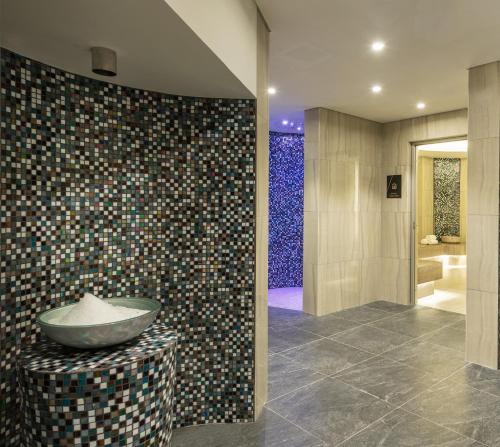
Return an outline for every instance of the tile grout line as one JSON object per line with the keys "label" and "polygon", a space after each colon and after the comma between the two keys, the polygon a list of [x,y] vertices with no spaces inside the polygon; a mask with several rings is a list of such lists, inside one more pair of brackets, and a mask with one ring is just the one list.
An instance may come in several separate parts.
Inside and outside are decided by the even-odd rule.
{"label": "tile grout line", "polygon": [[[278,399],[322,380],[326,377],[334,378],[349,369],[375,359],[379,357],[384,358],[383,355],[421,338],[425,337],[450,325],[458,324],[454,322],[447,325],[443,326],[427,333],[411,339],[401,344],[377,354],[378,353],[372,353],[361,348],[330,338],[335,335],[345,332],[353,330],[359,327],[369,325],[370,323],[361,324],[355,328],[351,328],[328,337],[317,334],[319,339],[281,351],[277,353],[273,353],[273,355],[278,355],[288,360],[294,360],[294,359],[286,355],[287,352],[319,341],[323,339],[331,340],[343,345],[360,351],[370,355],[370,357],[350,365],[331,374],[326,374],[313,368],[303,368],[308,369],[314,373],[323,375],[324,377],[310,383],[294,389],[282,395],[276,397],[266,402],[274,401]],[[398,364],[418,370],[425,371],[425,370],[408,365],[401,361],[393,359],[389,359]],[[379,329],[383,331],[393,333],[395,332],[383,329]],[[440,345],[436,345],[445,349],[451,349]],[[395,315],[399,315],[408,311],[396,313]],[[401,336],[406,334],[395,333]],[[453,372],[454,373],[461,369],[461,368]],[[387,318],[386,316],[380,320]],[[365,391],[363,390],[357,389],[360,391]]]}
{"label": "tile grout line", "polygon": [[[281,354],[284,352],[307,345],[313,343],[322,339],[331,339],[330,337],[336,336],[346,332],[352,330],[356,329],[362,326],[368,326],[373,323],[380,321],[393,316],[400,315],[410,311],[414,309],[410,309],[402,312],[394,313],[394,312],[387,315],[379,319],[373,320],[365,323],[361,323],[353,320],[348,320],[344,318],[338,317],[333,317],[340,319],[344,321],[348,321],[352,323],[356,323],[358,326],[341,331],[336,332],[327,336],[310,331],[302,328],[293,324],[283,326],[286,328],[292,328],[315,335],[315,336],[320,337],[316,340],[313,340],[309,342],[297,345],[278,352],[273,352],[270,354]],[[406,335],[392,331],[383,329],[386,331],[400,335]],[[275,327],[269,326],[268,329],[278,329]],[[354,347],[345,343],[339,342],[348,346]],[[374,355],[367,351],[363,351],[368,353]],[[361,348],[355,348],[361,350]]]}
{"label": "tile grout line", "polygon": [[[394,347],[373,355],[377,357],[392,351],[415,341],[421,341],[430,343],[434,345],[434,346],[438,346],[442,348],[452,350],[456,352],[462,352],[451,348],[436,344],[429,341],[423,340],[419,340],[432,334],[449,326],[450,325],[446,325],[439,328],[433,330],[424,334],[420,335],[417,337],[413,337],[406,341]],[[359,349],[363,350],[358,347],[351,345],[347,343],[338,341],[339,340],[332,339],[352,348]],[[403,335],[407,335],[391,331],[386,329],[376,328],[377,329],[394,334]],[[334,337],[336,334],[326,338]],[[455,322],[451,324],[456,324]],[[357,328],[352,328],[352,330]],[[397,360],[391,359],[395,361]],[[400,361],[397,362],[401,363]]]}
{"label": "tile grout line", "polygon": [[[374,309],[386,313],[387,315],[383,317],[363,323],[355,320],[349,319],[342,317],[334,316],[335,312],[330,314],[324,315],[325,316],[331,316],[334,318],[349,322],[358,324],[360,326],[368,325],[375,322],[380,321],[389,317],[403,314],[411,311],[415,309],[415,307],[399,312],[394,312],[384,311],[380,309]],[[323,335],[319,334],[303,329],[296,325],[293,322],[285,325],[285,326],[290,327],[294,327],[301,330],[312,333],[318,336],[324,337]],[[307,314],[313,318],[322,318],[313,315]],[[272,323],[268,328],[273,328]],[[302,311],[296,311],[299,312],[305,313]],[[350,328],[346,330],[354,329]],[[341,332],[346,332],[344,331],[338,331]],[[350,309],[355,309],[354,307]],[[331,334],[330,336],[335,334]]]}
{"label": "tile grout line", "polygon": [[269,400],[265,403],[265,407],[268,404],[281,398],[287,396],[304,388],[322,381],[330,377],[328,376],[318,372],[314,371],[316,373],[322,375],[322,377],[314,381],[301,386],[285,393],[279,396],[273,398]]}
{"label": "tile grout line", "polygon": [[[483,443],[482,442],[470,437],[430,420],[425,417],[403,408],[402,407],[411,401],[422,395],[434,386],[448,379],[454,375],[459,371],[468,365],[463,366],[434,384],[429,388],[420,392],[407,401],[396,407],[392,410],[352,435],[342,441],[338,446],[339,447],[346,443],[346,442],[377,423],[386,417],[390,414],[398,410],[406,412],[442,428],[449,431],[456,433],[464,438],[472,440],[486,446],[488,445]],[[389,403],[383,400],[376,396],[375,397],[379,400],[386,403],[390,405]]]}
{"label": "tile grout line", "polygon": [[[408,413],[412,414],[446,430],[454,432],[460,436],[485,445],[481,442],[429,420],[423,417],[402,408],[406,404],[429,390],[435,386],[453,376],[463,369],[467,367],[468,363],[465,364],[445,377],[432,384],[429,388],[418,393],[410,399],[402,403],[396,407],[382,399],[364,390],[359,389],[354,386],[335,377],[344,371],[379,357],[384,359],[383,355],[401,347],[416,341],[426,342],[425,338],[436,332],[453,325],[458,325],[458,320],[441,326],[424,334],[412,338],[401,344],[376,354],[363,349],[335,339],[335,337],[343,333],[354,330],[363,326],[369,326],[384,332],[394,333],[400,335],[408,335],[386,329],[371,326],[373,323],[397,316],[401,315],[415,309],[414,307],[405,311],[396,313],[392,312],[382,318],[364,323],[337,317],[357,324],[358,326],[326,336],[299,327],[292,324],[288,327],[293,328],[310,333],[319,337],[318,339],[304,344],[289,348],[276,354],[287,359],[293,360],[284,354],[294,349],[299,348],[324,339],[335,341],[343,345],[366,353],[372,356],[340,370],[332,374],[328,375],[311,368],[306,368],[315,373],[325,376],[282,395],[267,401],[272,402],[297,391],[320,382],[328,378],[335,380],[339,380],[358,392],[361,392],[389,405],[393,409],[370,424],[342,441],[339,445],[343,444],[353,437],[362,432],[389,415],[399,409]],[[324,442],[321,438],[316,437],[300,426],[292,422],[276,411],[266,407],[303,431],[310,434],[321,441]],[[428,341],[432,345],[458,352],[460,351]],[[420,370],[397,360],[389,359],[398,364]]]}
{"label": "tile grout line", "polygon": [[297,428],[316,439],[322,443],[324,445],[325,441],[314,434],[305,429],[291,421],[287,418],[273,409],[267,408],[268,410],[277,415]]}

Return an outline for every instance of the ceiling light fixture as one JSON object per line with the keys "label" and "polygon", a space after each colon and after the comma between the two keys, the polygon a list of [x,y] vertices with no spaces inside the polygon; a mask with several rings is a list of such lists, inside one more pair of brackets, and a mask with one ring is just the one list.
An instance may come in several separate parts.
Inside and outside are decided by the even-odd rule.
{"label": "ceiling light fixture", "polygon": [[381,52],[385,47],[385,43],[381,41],[374,41],[371,46],[371,49],[375,52]]}
{"label": "ceiling light fixture", "polygon": [[284,119],[283,121],[282,119],[282,125],[286,125],[284,126],[288,125],[288,120]]}
{"label": "ceiling light fixture", "polygon": [[302,129],[301,125],[300,127],[299,125],[297,128],[297,131],[301,131]]}
{"label": "ceiling light fixture", "polygon": [[276,94],[277,91],[275,87],[269,87],[268,90],[268,94],[272,95]]}
{"label": "ceiling light fixture", "polygon": [[382,87],[380,85],[376,84],[374,85],[373,85],[371,89],[373,93],[380,93],[382,91]]}
{"label": "ceiling light fixture", "polygon": [[417,103],[416,107],[419,109],[424,109],[426,106],[426,104],[422,102],[418,102],[420,103]]}

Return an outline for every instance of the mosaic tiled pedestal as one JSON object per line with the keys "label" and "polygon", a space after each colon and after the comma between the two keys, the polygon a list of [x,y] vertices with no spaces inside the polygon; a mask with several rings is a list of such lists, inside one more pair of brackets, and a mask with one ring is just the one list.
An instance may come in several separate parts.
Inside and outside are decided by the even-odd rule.
{"label": "mosaic tiled pedestal", "polygon": [[136,339],[122,345],[94,351],[87,351],[70,349],[46,340],[30,346],[22,351],[17,363],[21,399],[22,425],[21,439],[24,446],[147,446],[164,447],[170,445],[172,433],[172,411],[175,371],[176,334],[162,324],[153,325]]}

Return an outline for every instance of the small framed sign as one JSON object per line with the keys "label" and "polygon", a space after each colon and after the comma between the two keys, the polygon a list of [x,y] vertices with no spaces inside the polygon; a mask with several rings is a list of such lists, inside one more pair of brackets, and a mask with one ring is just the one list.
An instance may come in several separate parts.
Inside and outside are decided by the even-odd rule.
{"label": "small framed sign", "polygon": [[387,182],[386,197],[389,198],[401,198],[402,194],[401,179],[402,181],[401,175],[391,175],[387,176]]}

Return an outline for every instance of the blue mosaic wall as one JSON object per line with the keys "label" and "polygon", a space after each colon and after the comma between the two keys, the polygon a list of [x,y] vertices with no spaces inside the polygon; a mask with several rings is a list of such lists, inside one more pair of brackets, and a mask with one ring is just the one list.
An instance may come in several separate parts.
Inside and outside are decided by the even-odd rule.
{"label": "blue mosaic wall", "polygon": [[434,178],[433,182],[434,196],[434,231],[439,240],[443,235],[454,236],[460,236],[460,166],[461,160],[458,158],[434,158],[433,163],[433,171]]}
{"label": "blue mosaic wall", "polygon": [[270,137],[269,178],[270,176],[269,195],[269,288],[294,287],[302,287],[303,263],[303,229],[304,155],[304,135],[271,132]]}
{"label": "blue mosaic wall", "polygon": [[18,431],[15,361],[21,345],[36,340],[40,335],[35,323],[36,314],[65,302],[72,302],[86,291],[102,296],[144,296],[158,299],[163,306],[159,319],[179,332],[174,422],[177,427],[195,423],[249,421],[253,419],[254,304],[255,174],[255,102],[251,100],[205,99],[174,96],[118,86],[71,74],[2,49],[1,54],[1,141],[0,182],[1,275],[0,284],[0,446],[8,440],[15,444]]}

